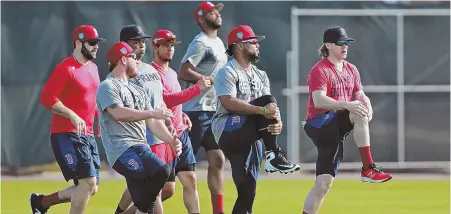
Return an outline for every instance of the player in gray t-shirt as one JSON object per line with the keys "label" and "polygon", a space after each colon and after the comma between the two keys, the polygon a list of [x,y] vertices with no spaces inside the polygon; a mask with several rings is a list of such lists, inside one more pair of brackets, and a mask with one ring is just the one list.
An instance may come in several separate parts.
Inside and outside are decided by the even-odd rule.
{"label": "player in gray t-shirt", "polygon": [[170,173],[169,167],[158,157],[151,151],[146,141],[146,124],[158,138],[170,143],[175,153],[180,153],[181,149],[181,144],[176,136],[172,136],[162,120],[173,115],[171,111],[166,109],[153,109],[150,104],[149,97],[143,88],[129,82],[129,78],[133,78],[137,75],[136,60],[136,56],[132,48],[126,43],[120,42],[113,45],[107,52],[107,59],[110,64],[110,69],[111,75],[101,83],[97,92],[96,102],[98,107],[102,141],[107,157],[109,163],[115,170],[126,178],[127,185],[138,213],[148,213],[153,210],[155,201],[158,195],[165,183]]}
{"label": "player in gray t-shirt", "polygon": [[[163,98],[163,85],[157,71],[150,65],[142,61],[145,54],[146,46],[145,40],[152,37],[145,34],[143,28],[138,25],[127,25],[120,30],[120,41],[125,42],[131,47],[132,47],[137,58],[137,65],[138,75],[135,77],[130,79],[131,82],[143,88],[149,96],[149,101],[152,108],[166,108]],[[175,180],[175,164],[177,159],[169,144],[159,139],[152,133],[147,126],[146,131],[147,144],[148,143],[152,151],[170,167],[171,173],[168,180]],[[127,188],[126,188],[123,193],[115,212],[116,214],[123,213],[125,209],[128,212],[132,212],[132,209],[128,210],[126,209],[132,205],[132,199]],[[175,131],[170,118],[167,118],[166,123],[170,131]],[[160,200],[157,200],[155,206],[155,211],[158,212],[162,208],[162,204]]]}
{"label": "player in gray t-shirt", "polygon": [[[215,5],[210,2],[202,2],[196,8],[194,12],[194,17],[201,30],[189,45],[188,49],[183,58],[180,70],[178,75],[181,80],[181,84],[184,89],[195,83],[203,76],[213,82],[217,72],[227,61],[227,57],[224,42],[217,36],[218,30],[223,22],[220,13],[224,5],[220,3]],[[189,117],[192,123],[192,127],[189,135],[191,139],[194,155],[202,145],[206,151],[209,165],[208,172],[208,178],[209,188],[211,195],[213,214],[219,214],[224,212],[222,205],[223,203],[223,169],[225,158],[222,152],[215,141],[211,131],[211,121],[216,111],[217,98],[213,87],[208,90],[203,91],[200,95],[184,104],[183,105],[183,110]]]}
{"label": "player in gray t-shirt", "polygon": [[271,172],[278,171],[282,173],[294,172],[300,169],[299,165],[290,163],[282,154],[281,148],[277,144],[277,136],[281,133],[282,123],[275,98],[270,93],[270,84],[266,72],[260,70],[252,64],[259,60],[259,46],[258,41],[263,40],[264,36],[256,36],[251,28],[246,25],[241,25],[228,32],[228,48],[227,53],[235,58],[218,71],[214,85],[219,99],[217,112],[212,122],[212,130],[219,146],[231,163],[233,179],[237,188],[238,197],[234,207],[232,213],[252,213],[253,202],[255,197],[256,185],[263,155],[261,141],[265,144],[266,152],[265,170]]}

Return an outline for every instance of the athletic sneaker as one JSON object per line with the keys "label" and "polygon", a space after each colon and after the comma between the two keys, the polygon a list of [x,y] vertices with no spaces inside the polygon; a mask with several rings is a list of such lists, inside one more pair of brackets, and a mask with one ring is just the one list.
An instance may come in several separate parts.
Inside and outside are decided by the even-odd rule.
{"label": "athletic sneaker", "polygon": [[30,196],[30,202],[32,213],[33,214],[43,214],[47,213],[48,208],[44,208],[41,203],[41,201],[43,197],[43,195],[35,193],[32,193]]}
{"label": "athletic sneaker", "polygon": [[281,173],[285,173],[285,174],[300,170],[300,166],[299,165],[290,163],[283,155],[283,153],[280,147],[275,151],[268,151],[265,153],[266,159],[265,163],[264,168],[266,172],[270,172],[272,173],[277,171]]}
{"label": "athletic sneaker", "polygon": [[362,167],[361,174],[361,180],[362,182],[377,183],[382,183],[390,180],[393,177],[388,173],[386,173],[381,170],[381,168],[373,163],[370,167],[369,169],[365,170]]}

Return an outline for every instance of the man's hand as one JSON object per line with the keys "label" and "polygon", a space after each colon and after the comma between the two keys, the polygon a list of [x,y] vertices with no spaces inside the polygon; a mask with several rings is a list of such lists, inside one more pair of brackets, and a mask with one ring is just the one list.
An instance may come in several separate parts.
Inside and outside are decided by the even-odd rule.
{"label": "man's hand", "polygon": [[188,131],[190,131],[192,127],[192,123],[189,118],[188,116],[184,115],[183,118],[183,123],[188,127]]}
{"label": "man's hand", "polygon": [[271,119],[276,119],[278,117],[279,113],[279,109],[277,105],[278,104],[272,103],[267,104],[264,108],[265,108],[263,116],[264,115],[266,118]]}
{"label": "man's hand", "polygon": [[86,134],[86,125],[84,120],[80,118],[77,114],[73,114],[70,118],[71,121],[74,126],[75,126],[76,130],[76,133],[79,137],[82,134]]}
{"label": "man's hand", "polygon": [[202,91],[206,89],[211,88],[211,81],[208,79],[204,77],[206,76],[202,76],[201,78],[196,84],[199,88]]}
{"label": "man's hand", "polygon": [[171,118],[174,117],[174,116],[171,110],[170,109],[162,108],[156,108],[156,109],[152,111],[152,118],[156,119],[160,119],[162,120],[167,118]]}
{"label": "man's hand", "polygon": [[177,137],[177,135],[173,135],[173,140],[170,142],[168,142],[172,148],[174,152],[178,157],[181,154],[182,150],[182,145],[180,141]]}
{"label": "man's hand", "polygon": [[368,115],[368,110],[367,108],[361,101],[355,100],[356,101],[348,102],[345,107],[346,107],[347,111],[348,110],[352,113],[356,114],[362,117],[367,117]]}
{"label": "man's hand", "polygon": [[282,131],[283,124],[281,120],[279,118],[278,123],[274,124],[270,124],[268,127],[268,132],[269,132],[273,135],[279,135]]}

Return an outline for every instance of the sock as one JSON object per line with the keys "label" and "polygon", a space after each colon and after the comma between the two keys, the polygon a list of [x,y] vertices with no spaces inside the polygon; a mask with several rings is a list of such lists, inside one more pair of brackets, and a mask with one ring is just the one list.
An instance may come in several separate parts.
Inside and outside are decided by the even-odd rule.
{"label": "sock", "polygon": [[217,195],[214,195],[211,197],[212,201],[213,214],[222,213],[224,213],[223,202],[223,195],[221,194]]}
{"label": "sock", "polygon": [[49,195],[46,195],[42,197],[41,204],[44,208],[48,208],[54,205],[62,203],[70,202],[70,199],[65,199],[61,200],[58,196],[58,192],[56,192]]}
{"label": "sock", "polygon": [[367,147],[360,147],[358,148],[361,158],[363,166],[363,169],[366,170],[373,164],[373,161],[370,149],[370,146],[365,146]]}
{"label": "sock", "polygon": [[121,209],[119,205],[118,205],[116,210],[115,213],[115,214],[119,214],[125,211],[126,210]]}
{"label": "sock", "polygon": [[273,152],[277,151],[278,147],[277,140],[277,135],[273,135],[269,133],[267,129],[264,129],[259,131],[264,143],[266,151],[273,151]]}

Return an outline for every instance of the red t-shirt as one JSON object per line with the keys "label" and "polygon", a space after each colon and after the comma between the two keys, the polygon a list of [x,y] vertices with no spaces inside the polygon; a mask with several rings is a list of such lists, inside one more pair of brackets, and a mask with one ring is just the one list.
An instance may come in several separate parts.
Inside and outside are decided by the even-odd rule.
{"label": "red t-shirt", "polygon": [[[75,60],[73,56],[70,56],[62,61],[53,71],[42,91],[40,99],[41,104],[50,110],[53,105],[59,101],[60,101],[68,108],[75,112],[79,117],[85,121],[86,125],[86,134],[93,135],[93,131],[94,117],[98,115],[96,104],[96,95],[100,82],[97,65],[90,61],[84,65]],[[76,129],[70,119],[56,114],[52,114],[51,133],[72,132],[76,132]]]}
{"label": "red t-shirt", "polygon": [[171,120],[179,136],[187,127],[183,120],[184,115],[182,109],[182,104],[190,100],[199,95],[200,95],[201,91],[197,85],[194,85],[182,91],[181,88],[179,81],[178,83],[177,73],[169,67],[166,71],[153,62],[150,64],[157,70],[162,82],[163,86],[163,99],[167,107],[173,112],[174,116]]}
{"label": "red t-shirt", "polygon": [[340,72],[336,70],[334,64],[329,61],[328,59],[324,58],[314,65],[310,71],[307,80],[307,84],[309,88],[309,95],[307,107],[307,113],[306,120],[310,119],[314,117],[319,114],[325,113],[329,110],[315,108],[313,103],[312,92],[318,90],[322,90],[326,91],[326,95],[338,101],[352,101],[354,94],[363,88],[361,83],[360,76],[358,69],[352,64],[346,61],[343,62],[343,70]]}

